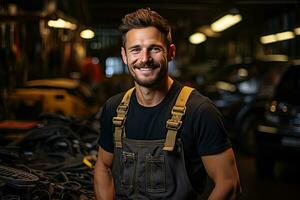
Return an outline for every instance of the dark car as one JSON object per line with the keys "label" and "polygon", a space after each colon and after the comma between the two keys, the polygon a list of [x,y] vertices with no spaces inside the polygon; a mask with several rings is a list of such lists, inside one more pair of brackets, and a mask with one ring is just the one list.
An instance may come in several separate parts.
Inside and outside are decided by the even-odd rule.
{"label": "dark car", "polygon": [[275,91],[273,96],[267,105],[263,121],[258,124],[256,135],[256,146],[257,150],[256,155],[256,160],[257,172],[261,175],[269,175],[273,173],[274,164],[276,160],[292,160],[299,161],[300,151],[300,62],[298,61],[289,67],[289,68],[284,74]]}
{"label": "dark car", "polygon": [[287,58],[282,56],[278,57],[266,57],[263,59],[253,61],[245,63],[233,64],[216,71],[210,80],[208,80],[205,89],[205,94],[212,99],[224,116],[226,128],[229,130],[229,136],[233,139],[235,139],[242,148],[248,152],[254,152],[255,137],[254,136],[254,125],[264,111],[264,106],[266,102],[270,97],[273,92],[273,90],[278,81],[281,74],[286,68],[287,62]]}

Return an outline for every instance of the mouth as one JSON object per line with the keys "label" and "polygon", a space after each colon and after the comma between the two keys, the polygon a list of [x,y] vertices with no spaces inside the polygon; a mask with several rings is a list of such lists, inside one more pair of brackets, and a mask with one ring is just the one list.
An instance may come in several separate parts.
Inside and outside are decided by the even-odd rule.
{"label": "mouth", "polygon": [[135,65],[134,68],[139,69],[152,69],[156,68],[155,65],[151,64],[153,65]]}
{"label": "mouth", "polygon": [[146,66],[138,67],[138,66],[134,68],[135,72],[139,75],[144,76],[151,76],[155,74],[157,67],[153,66]]}
{"label": "mouth", "polygon": [[157,68],[149,67],[144,67],[140,68],[136,68],[134,69],[143,73],[149,73],[155,70]]}
{"label": "mouth", "polygon": [[138,70],[145,71],[149,71],[154,69],[155,68],[144,67],[142,68],[137,68]]}

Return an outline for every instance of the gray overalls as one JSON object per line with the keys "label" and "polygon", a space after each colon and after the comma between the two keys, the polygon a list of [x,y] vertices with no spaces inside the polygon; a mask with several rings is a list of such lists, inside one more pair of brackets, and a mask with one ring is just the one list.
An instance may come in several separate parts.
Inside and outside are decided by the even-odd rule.
{"label": "gray overalls", "polygon": [[193,89],[189,87],[183,87],[171,112],[172,116],[166,123],[167,133],[166,139],[158,140],[138,140],[126,138],[124,127],[129,103],[133,88],[127,91],[117,109],[117,116],[113,118],[113,123],[115,127],[114,138],[114,154],[112,174],[114,179],[115,190],[117,199],[159,199],[182,200],[191,200],[196,199],[197,195],[189,180],[185,166],[183,147],[180,138],[175,137],[182,123],[181,119],[185,112],[187,99]]}

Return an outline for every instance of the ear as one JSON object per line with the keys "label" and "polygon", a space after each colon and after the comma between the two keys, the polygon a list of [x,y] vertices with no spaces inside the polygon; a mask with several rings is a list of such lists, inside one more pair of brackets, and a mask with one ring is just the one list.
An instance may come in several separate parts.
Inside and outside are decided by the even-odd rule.
{"label": "ear", "polygon": [[124,47],[121,47],[121,53],[123,62],[127,65],[127,60],[126,51]]}
{"label": "ear", "polygon": [[168,61],[170,61],[174,59],[175,58],[176,50],[176,46],[174,44],[170,44],[168,51]]}

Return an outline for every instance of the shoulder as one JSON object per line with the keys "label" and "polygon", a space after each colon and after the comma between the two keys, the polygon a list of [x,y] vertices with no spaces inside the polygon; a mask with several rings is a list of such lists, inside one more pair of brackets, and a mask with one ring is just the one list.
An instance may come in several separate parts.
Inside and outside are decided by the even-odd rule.
{"label": "shoulder", "polygon": [[126,92],[121,92],[123,93],[119,93],[111,97],[105,102],[105,106],[110,107],[117,107],[120,103],[125,93]]}
{"label": "shoulder", "polygon": [[198,91],[194,90],[190,95],[189,99],[187,103],[186,113],[188,120],[202,124],[204,123],[215,124],[215,123],[222,124],[224,119],[221,113],[212,101],[207,97],[203,95]]}
{"label": "shoulder", "polygon": [[186,113],[184,121],[185,128],[186,138],[193,140],[192,143],[195,143],[197,147],[198,155],[207,155],[214,154],[223,150],[230,147],[231,145],[230,141],[228,140],[226,131],[224,125],[224,119],[221,113],[210,99],[197,91],[193,91],[190,96],[187,105]]}
{"label": "shoulder", "polygon": [[218,112],[218,111],[215,105],[209,98],[205,96],[195,89],[194,89],[190,95],[189,99],[187,103],[187,109],[200,111],[204,112],[209,111],[214,111]]}
{"label": "shoulder", "polygon": [[126,92],[122,92],[122,93],[117,94],[111,97],[104,103],[103,108],[103,112],[101,113],[105,113],[111,115],[115,115],[116,111],[116,110],[122,99],[125,93]]}

